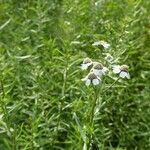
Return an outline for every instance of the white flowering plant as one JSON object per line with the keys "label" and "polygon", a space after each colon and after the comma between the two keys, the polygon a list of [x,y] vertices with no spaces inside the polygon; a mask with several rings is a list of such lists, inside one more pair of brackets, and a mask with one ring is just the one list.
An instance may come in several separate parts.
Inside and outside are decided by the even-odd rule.
{"label": "white flowering plant", "polygon": [[[106,53],[105,61],[104,63],[100,60],[101,61],[96,61],[88,57],[84,59],[81,65],[81,69],[84,71],[86,70],[88,71],[87,75],[83,78],[81,79],[85,84],[88,88],[92,87],[94,92],[94,96],[92,103],[90,102],[91,106],[90,104],[91,108],[89,110],[89,116],[88,114],[89,120],[86,126],[84,127],[91,129],[90,132],[91,133],[86,133],[90,131],[85,130],[85,136],[86,134],[89,136],[84,139],[84,141],[83,150],[89,150],[92,146],[94,139],[94,118],[96,114],[96,112],[100,109],[98,104],[100,100],[100,96],[102,99],[101,93],[105,94],[104,93],[111,88],[120,81],[126,79],[130,79],[129,68],[127,65],[120,65],[116,64],[112,55],[108,53]],[[96,42],[93,44],[91,45],[95,46],[99,46],[102,45],[103,47],[103,49],[108,49],[110,46],[111,45],[104,41],[99,41],[101,42]],[[106,83],[105,85],[105,79],[106,77],[110,77],[110,78],[114,79],[114,82],[110,83],[108,87]],[[102,102],[101,105],[103,105]]]}

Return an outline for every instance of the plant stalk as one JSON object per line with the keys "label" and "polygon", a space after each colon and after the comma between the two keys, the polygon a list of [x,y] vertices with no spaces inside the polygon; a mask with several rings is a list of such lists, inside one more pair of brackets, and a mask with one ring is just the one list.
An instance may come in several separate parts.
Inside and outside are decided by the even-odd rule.
{"label": "plant stalk", "polygon": [[120,78],[119,76],[110,86],[103,91],[103,93],[109,90],[112,86],[116,84],[116,83]]}
{"label": "plant stalk", "polygon": [[[95,110],[98,98],[98,94],[97,89],[93,87],[94,91],[94,99],[91,111],[90,116],[90,127],[93,128],[94,128],[94,118]],[[90,146],[92,139],[92,135],[90,135],[89,141],[87,146],[87,150],[90,150]]]}

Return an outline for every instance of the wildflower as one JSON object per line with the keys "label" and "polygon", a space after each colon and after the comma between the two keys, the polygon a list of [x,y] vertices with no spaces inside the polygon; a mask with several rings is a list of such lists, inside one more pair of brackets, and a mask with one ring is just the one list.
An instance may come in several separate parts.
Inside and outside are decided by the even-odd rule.
{"label": "wildflower", "polygon": [[93,62],[92,61],[90,58],[85,58],[82,64],[81,63],[81,68],[82,70],[86,70],[89,66],[91,66]]}
{"label": "wildflower", "polygon": [[97,85],[100,83],[101,79],[92,72],[90,73],[86,76],[86,77],[81,80],[86,82],[85,83],[88,87],[90,84]]}
{"label": "wildflower", "polygon": [[108,53],[107,52],[105,59],[107,61],[110,63],[112,63],[114,58],[113,57],[113,56]]}
{"label": "wildflower", "polygon": [[126,65],[120,65],[122,66],[117,65],[115,66],[113,66],[113,72],[117,74],[120,74],[118,75],[122,78],[126,78],[125,77],[128,79],[130,79],[130,75],[128,71],[128,68],[130,68]]}
{"label": "wildflower", "polygon": [[96,42],[95,42],[91,45],[96,46],[101,46],[105,49],[108,49],[110,46],[111,45],[104,41],[98,41]]}
{"label": "wildflower", "polygon": [[95,63],[91,71],[96,75],[100,77],[103,75],[105,75],[108,70],[109,69],[105,67],[100,63]]}

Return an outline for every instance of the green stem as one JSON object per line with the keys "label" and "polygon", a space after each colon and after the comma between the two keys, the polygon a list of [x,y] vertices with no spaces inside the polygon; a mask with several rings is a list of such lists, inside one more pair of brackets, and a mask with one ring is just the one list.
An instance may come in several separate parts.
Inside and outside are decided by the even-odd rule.
{"label": "green stem", "polygon": [[64,81],[63,80],[62,94],[61,102],[59,110],[59,115],[58,122],[57,131],[58,131],[60,124],[60,118],[62,111],[64,103],[65,93],[66,86],[67,76],[67,68],[65,68],[63,77]]}
{"label": "green stem", "polygon": [[119,76],[110,86],[103,91],[103,93],[107,91],[114,85],[115,85],[115,84],[120,78]]}
{"label": "green stem", "polygon": [[94,115],[96,105],[97,101],[97,96],[98,98],[96,90],[94,88],[95,95],[93,104],[90,117],[90,124],[93,128]]}
{"label": "green stem", "polygon": [[[101,92],[100,93],[101,89],[99,92],[97,90],[99,89],[97,89],[94,87],[93,86],[94,91],[94,95],[95,95],[92,107],[90,115],[90,127],[94,129],[94,115],[97,102],[98,98],[98,96]],[[110,89],[114,84],[115,86],[115,84],[120,78],[119,76],[110,86],[103,91],[103,93]],[[87,145],[87,150],[90,150],[90,146],[92,139],[92,135],[90,135],[88,144]]]}
{"label": "green stem", "polygon": [[2,94],[2,98],[6,97],[5,96],[5,92],[3,82],[4,81],[0,80],[1,84]]}
{"label": "green stem", "polygon": [[58,135],[60,124],[62,111],[63,111],[64,101],[65,97],[65,94],[66,90],[65,92],[66,87],[67,77],[67,65],[65,69],[64,68],[63,81],[62,93],[62,97],[61,100],[58,114],[59,114],[57,121],[57,127],[56,131],[57,135]]}
{"label": "green stem", "polygon": [[[93,104],[90,115],[90,127],[94,128],[94,115],[97,102],[98,96],[97,90],[93,87],[95,96],[94,99]],[[90,148],[90,144],[92,140],[92,136],[90,135],[89,141],[87,146],[87,150],[91,149]]]}

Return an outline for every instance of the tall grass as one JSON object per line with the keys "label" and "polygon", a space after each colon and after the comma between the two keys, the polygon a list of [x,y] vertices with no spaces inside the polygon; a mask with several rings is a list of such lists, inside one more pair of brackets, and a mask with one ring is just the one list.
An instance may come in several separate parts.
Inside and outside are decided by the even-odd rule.
{"label": "tall grass", "polygon": [[[0,150],[50,150],[54,149],[65,150],[82,150],[85,138],[90,137],[84,132],[92,134],[94,138],[93,145],[94,146],[104,150],[110,149],[125,150],[150,150],[150,95],[150,78],[149,74],[150,64],[150,36],[149,13],[150,4],[149,0],[113,0],[101,0],[97,1],[91,0],[65,0],[61,1],[57,0],[41,0],[33,1],[1,0],[0,3]],[[88,123],[90,110],[93,103],[93,89],[85,86],[81,80],[88,72],[81,72],[80,65],[85,57],[89,57],[101,62],[105,56],[104,53],[109,53],[114,56],[119,64],[127,64],[130,68],[131,79],[117,84],[104,93],[99,98],[104,105],[97,106],[99,110],[94,119],[94,130],[85,126]],[[112,46],[109,51],[91,46],[94,42],[100,40],[106,41]],[[106,87],[113,83],[113,79],[107,77]]]}

